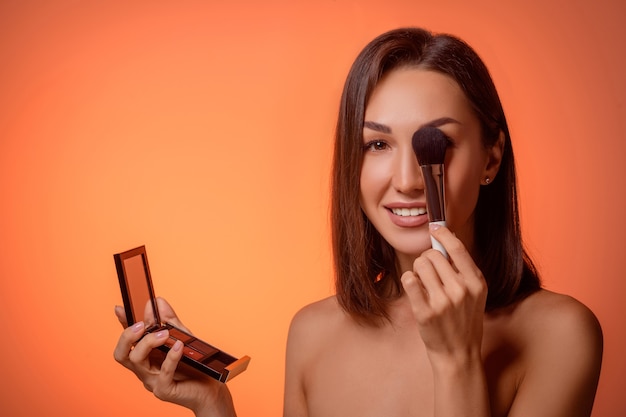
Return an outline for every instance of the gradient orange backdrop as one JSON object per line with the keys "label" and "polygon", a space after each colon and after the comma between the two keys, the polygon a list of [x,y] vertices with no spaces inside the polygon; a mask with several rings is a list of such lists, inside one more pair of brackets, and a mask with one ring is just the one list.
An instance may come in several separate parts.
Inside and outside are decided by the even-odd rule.
{"label": "gradient orange backdrop", "polygon": [[536,257],[548,288],[573,295],[595,310],[605,331],[605,359],[594,416],[626,416],[623,388],[626,346],[623,235],[626,230],[625,107],[626,81],[624,6],[617,0],[472,1],[374,1],[318,0],[309,3],[290,1],[173,2],[161,1],[4,1],[0,5],[0,311],[4,336],[0,349],[0,414],[7,416],[80,415],[188,415],[184,410],[153,398],[133,376],[114,362],[111,354],[121,329],[113,314],[113,305],[121,303],[112,254],[143,244],[147,245],[156,292],[170,300],[186,324],[197,334],[232,354],[252,356],[249,370],[230,383],[240,416],[275,416],[281,414],[284,348],[289,321],[299,307],[332,293],[328,224],[328,186],[333,130],[342,82],[355,55],[375,35],[397,26],[416,25],[459,35],[475,47],[490,67],[508,114],[519,165],[523,226],[530,252]]}

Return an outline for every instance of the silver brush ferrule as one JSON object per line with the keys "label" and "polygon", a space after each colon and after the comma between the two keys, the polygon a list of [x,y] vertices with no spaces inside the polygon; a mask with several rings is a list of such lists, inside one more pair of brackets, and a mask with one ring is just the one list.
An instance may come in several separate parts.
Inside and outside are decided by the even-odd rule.
{"label": "silver brush ferrule", "polygon": [[434,164],[432,165],[424,165],[420,166],[423,176],[425,188],[429,221],[432,222],[445,221],[445,208],[444,185],[444,164]]}

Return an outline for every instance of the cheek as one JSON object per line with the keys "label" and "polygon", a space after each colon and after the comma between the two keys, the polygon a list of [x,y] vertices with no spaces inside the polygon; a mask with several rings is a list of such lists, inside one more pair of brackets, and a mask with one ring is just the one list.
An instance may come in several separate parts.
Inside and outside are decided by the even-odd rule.
{"label": "cheek", "polygon": [[368,203],[371,204],[381,197],[381,196],[384,191],[388,176],[387,171],[384,164],[365,158],[361,169],[360,178],[360,193],[361,203],[364,208]]}

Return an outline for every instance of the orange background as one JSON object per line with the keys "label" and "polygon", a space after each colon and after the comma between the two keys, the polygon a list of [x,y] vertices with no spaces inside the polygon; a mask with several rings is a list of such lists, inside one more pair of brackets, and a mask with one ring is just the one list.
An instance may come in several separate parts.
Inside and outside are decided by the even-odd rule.
{"label": "orange background", "polygon": [[8,416],[59,415],[187,415],[185,411],[154,399],[131,374],[115,363],[111,354],[121,329],[113,314],[113,305],[121,303],[112,254],[143,244],[147,245],[156,291],[170,300],[191,330],[233,355],[252,355],[250,369],[230,383],[241,416],[275,416],[281,414],[284,350],[288,323],[298,307],[332,293],[328,224],[328,184],[332,137],[341,86],[355,54],[375,35],[397,26],[416,25],[459,35],[472,44],[489,65],[508,114],[519,165],[523,226],[530,252],[536,257],[548,288],[575,296],[594,310],[605,329],[605,359],[594,416],[624,416],[626,286],[622,266],[626,219],[625,189],[626,75],[624,7],[619,0],[472,1],[317,0],[309,3],[288,1],[175,2],[159,1],[5,1],[0,2],[0,307],[5,336],[0,347],[0,414]]}

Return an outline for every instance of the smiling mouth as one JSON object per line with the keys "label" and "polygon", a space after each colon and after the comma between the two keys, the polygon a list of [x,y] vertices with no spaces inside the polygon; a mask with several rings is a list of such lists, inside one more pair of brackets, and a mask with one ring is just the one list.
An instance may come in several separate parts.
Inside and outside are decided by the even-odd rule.
{"label": "smiling mouth", "polygon": [[396,215],[404,217],[414,217],[418,216],[425,215],[427,212],[426,208],[422,207],[418,207],[420,208],[392,208],[391,210],[394,215]]}

